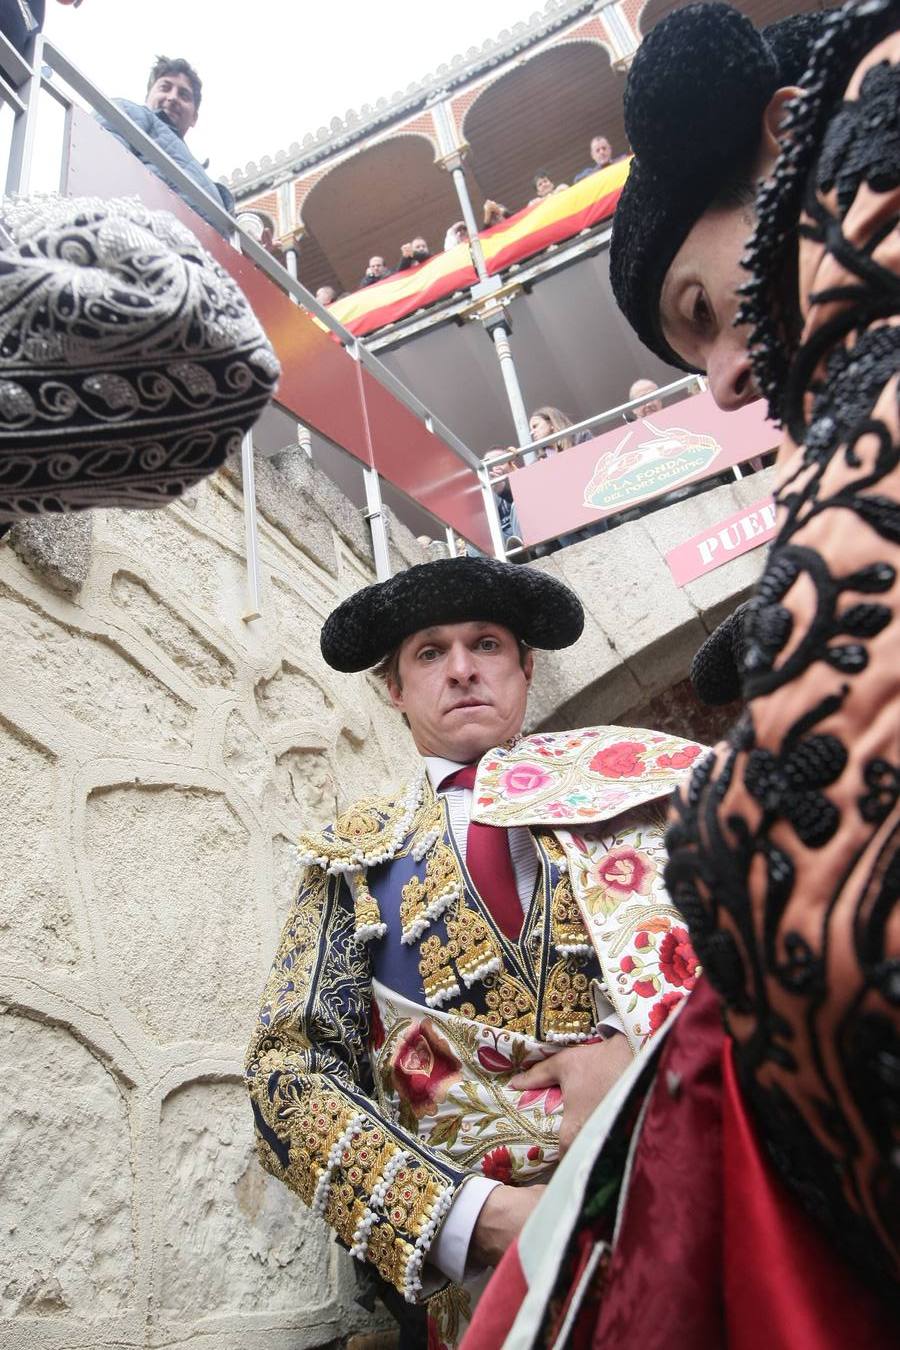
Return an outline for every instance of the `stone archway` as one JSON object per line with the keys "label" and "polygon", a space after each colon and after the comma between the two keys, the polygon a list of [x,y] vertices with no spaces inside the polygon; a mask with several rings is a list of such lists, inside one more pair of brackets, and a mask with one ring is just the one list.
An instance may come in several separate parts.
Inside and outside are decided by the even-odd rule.
{"label": "stone archway", "polygon": [[422,233],[435,253],[441,251],[446,228],[459,217],[459,208],[450,177],[435,161],[435,146],[430,139],[418,133],[394,135],[337,164],[311,189],[303,205],[303,222],[331,273],[318,278],[316,253],[310,248],[308,268],[301,260],[301,276],[309,288],[335,278],[344,290],[356,289],[370,255],[381,254],[390,268],[396,266],[402,243]]}
{"label": "stone archway", "polygon": [[570,182],[589,162],[590,137],[602,133],[609,138],[617,155],[625,151],[622,103],[625,77],[611,66],[609,50],[594,40],[560,42],[537,53],[486,87],[469,108],[463,122],[463,134],[470,147],[469,166],[482,192],[516,211],[533,196],[533,175],[544,169],[555,182]]}

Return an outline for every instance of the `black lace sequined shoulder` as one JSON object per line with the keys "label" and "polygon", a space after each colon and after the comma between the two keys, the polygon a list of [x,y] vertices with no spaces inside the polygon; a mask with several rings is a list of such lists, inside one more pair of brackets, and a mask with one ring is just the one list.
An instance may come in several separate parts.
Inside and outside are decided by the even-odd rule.
{"label": "black lace sequined shoulder", "polygon": [[744,298],[735,322],[751,326],[750,349],[756,383],[769,405],[770,416],[778,422],[786,420],[784,404],[787,375],[801,335],[796,267],[799,219],[812,177],[815,186],[837,182],[839,200],[848,204],[863,179],[880,191],[896,185],[898,169],[897,73],[873,71],[866,80],[865,98],[835,114],[835,106],[861,56],[896,25],[900,12],[899,0],[853,0],[826,16],[820,36],[813,46],[809,67],[801,82],[804,93],[787,105],[781,153],[771,176],[761,187],[756,202],[757,222],[741,264],[752,275],[740,290]]}
{"label": "black lace sequined shoulder", "polygon": [[737,647],[747,708],[725,741],[703,760],[673,807],[666,881],[711,981],[722,998],[741,1082],[765,1146],[784,1181],[841,1253],[900,1312],[900,405],[900,51],[898,0],[863,0],[830,15],[791,115],[784,151],[758,199],[759,220],[745,263],[753,273],[739,319],[751,323],[755,377],[789,432],[778,460],[778,533],[756,592],[744,610]]}

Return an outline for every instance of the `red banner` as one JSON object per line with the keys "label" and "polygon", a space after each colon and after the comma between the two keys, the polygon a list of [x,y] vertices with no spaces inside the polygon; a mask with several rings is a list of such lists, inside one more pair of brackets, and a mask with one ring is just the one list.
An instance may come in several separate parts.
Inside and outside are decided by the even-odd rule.
{"label": "red banner", "polygon": [[765,418],[765,403],[760,400],[733,414],[720,411],[708,391],[511,473],[509,480],[525,545],[529,546],[590,525],[626,509],[658,499],[689,483],[700,481],[777,447],[780,439],[779,429]]}

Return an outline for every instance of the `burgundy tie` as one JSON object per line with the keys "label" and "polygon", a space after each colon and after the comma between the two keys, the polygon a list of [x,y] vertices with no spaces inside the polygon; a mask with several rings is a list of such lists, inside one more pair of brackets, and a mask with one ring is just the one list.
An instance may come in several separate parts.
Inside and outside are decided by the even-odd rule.
{"label": "burgundy tie", "polygon": [[[518,940],[523,923],[523,912],[517,889],[509,846],[507,828],[478,823],[470,817],[467,834],[466,865],[475,887],[501,931],[512,941]],[[477,765],[464,766],[440,782],[440,789],[455,787],[473,790]]]}

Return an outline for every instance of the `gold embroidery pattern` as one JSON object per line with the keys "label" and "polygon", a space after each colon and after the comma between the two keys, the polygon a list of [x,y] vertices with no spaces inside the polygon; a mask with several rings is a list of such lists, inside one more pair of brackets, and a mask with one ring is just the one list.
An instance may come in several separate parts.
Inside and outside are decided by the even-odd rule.
{"label": "gold embroidery pattern", "polygon": [[456,1346],[461,1338],[461,1332],[472,1318],[472,1300],[467,1291],[460,1285],[450,1285],[428,1301],[428,1321],[434,1324],[440,1342],[446,1346]]}
{"label": "gold embroidery pattern", "polygon": [[306,865],[321,867],[333,875],[359,872],[399,855],[407,839],[419,828],[418,820],[424,808],[427,813],[433,806],[433,796],[423,769],[401,795],[390,798],[373,797],[360,800],[321,833],[302,834],[297,841],[301,859]]}
{"label": "gold embroidery pattern", "polygon": [[550,1041],[569,1041],[588,1037],[592,1033],[594,1017],[589,977],[582,968],[585,962],[576,957],[560,960],[552,969],[547,981],[543,1011],[543,1037]]}
{"label": "gold embroidery pattern", "polygon": [[401,940],[405,945],[417,941],[433,922],[445,912],[452,903],[461,897],[463,886],[462,874],[453,850],[444,842],[434,842],[428,853],[424,879],[414,876],[402,887],[400,908]]}
{"label": "gold embroidery pattern", "polygon": [[384,1279],[397,1288],[402,1288],[407,1265],[414,1248],[400,1236],[389,1222],[381,1222],[373,1227],[367,1247],[367,1258],[375,1267]]}
{"label": "gold embroidery pattern", "polygon": [[452,964],[452,952],[449,945],[445,945],[437,935],[432,935],[419,944],[419,968],[427,1006],[437,1008],[451,999],[457,997],[461,991]]}
{"label": "gold embroidery pattern", "polygon": [[589,954],[592,949],[580,911],[574,897],[568,875],[562,875],[554,888],[551,907],[551,940],[555,949],[562,954]]}
{"label": "gold embroidery pattern", "polygon": [[[411,1302],[421,1294],[421,1270],[430,1245],[462,1175],[429,1155],[413,1134],[397,1129],[361,1096],[357,1069],[366,1054],[367,1004],[362,996],[371,972],[352,937],[360,919],[376,917],[363,909],[367,887],[356,885],[354,912],[349,912],[343,879],[328,878],[320,866],[307,869],[285,928],[247,1060],[248,1085],[261,1120],[258,1135],[260,1161],[335,1229],[356,1258],[368,1259],[373,1248],[379,1267]],[[348,1014],[337,1033],[332,999],[340,992]],[[357,878],[353,872],[346,879],[352,887]],[[385,1217],[389,1202],[394,1221]]]}
{"label": "gold embroidery pattern", "polygon": [[365,942],[384,937],[388,926],[383,922],[378,901],[370,892],[363,877],[358,875],[351,875],[348,879],[351,887],[354,903],[354,936],[358,941]]}
{"label": "gold embroidery pattern", "polygon": [[447,920],[447,929],[450,940],[449,949],[461,979],[467,988],[501,969],[501,948],[485,920],[461,901],[455,914]]}
{"label": "gold embroidery pattern", "polygon": [[471,1002],[463,1003],[458,1009],[447,1010],[462,1017],[496,1028],[533,1036],[536,1028],[536,998],[521,981],[516,979],[505,970],[489,977],[485,982],[485,1012],[478,1012]]}

